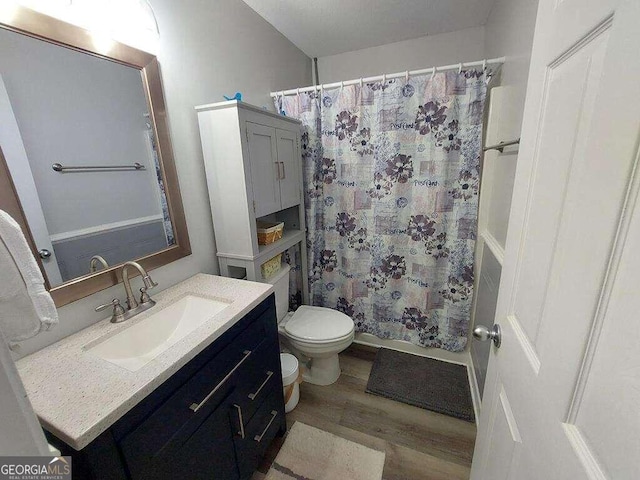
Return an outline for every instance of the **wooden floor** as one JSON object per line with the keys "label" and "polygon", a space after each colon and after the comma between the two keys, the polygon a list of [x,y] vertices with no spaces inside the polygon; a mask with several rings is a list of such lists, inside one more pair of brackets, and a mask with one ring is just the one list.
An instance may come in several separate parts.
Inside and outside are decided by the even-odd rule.
{"label": "wooden floor", "polygon": [[[376,349],[355,344],[340,355],[342,374],[338,381],[330,386],[317,386],[305,383],[301,385],[300,403],[287,417],[288,427],[299,421],[377,450],[386,451],[383,479],[388,480],[443,480],[468,479],[477,428],[471,423],[367,393],[365,389],[375,355]],[[254,478],[263,479],[284,440],[276,438]]]}

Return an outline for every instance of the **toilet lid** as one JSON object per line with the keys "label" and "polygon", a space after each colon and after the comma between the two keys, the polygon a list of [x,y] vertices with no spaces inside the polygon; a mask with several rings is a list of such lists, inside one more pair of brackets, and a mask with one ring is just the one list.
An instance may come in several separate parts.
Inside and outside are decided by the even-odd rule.
{"label": "toilet lid", "polygon": [[312,341],[325,341],[332,340],[348,336],[354,331],[354,324],[351,318],[343,313],[329,308],[308,306],[303,306],[299,307],[285,326],[285,331],[292,336],[302,339]]}

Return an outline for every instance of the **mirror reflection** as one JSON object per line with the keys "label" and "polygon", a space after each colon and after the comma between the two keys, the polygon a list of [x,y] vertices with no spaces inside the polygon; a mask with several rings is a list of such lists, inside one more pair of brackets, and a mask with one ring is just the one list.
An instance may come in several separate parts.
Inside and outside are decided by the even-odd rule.
{"label": "mirror reflection", "polygon": [[52,287],[85,275],[157,252],[176,244],[164,188],[164,184],[146,97],[139,70],[0,28],[0,144],[49,282]]}

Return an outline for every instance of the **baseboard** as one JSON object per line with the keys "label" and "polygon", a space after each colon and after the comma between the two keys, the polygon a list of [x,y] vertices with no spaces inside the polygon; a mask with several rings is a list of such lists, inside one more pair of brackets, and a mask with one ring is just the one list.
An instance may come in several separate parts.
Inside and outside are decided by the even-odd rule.
{"label": "baseboard", "polygon": [[469,352],[468,360],[467,369],[472,400],[474,409],[476,425],[477,427],[479,425],[479,421],[481,406],[481,398],[478,384],[474,366],[473,359],[472,355]]}
{"label": "baseboard", "polygon": [[452,352],[437,348],[429,348],[423,347],[401,340],[381,339],[370,334],[358,332],[355,336],[354,343],[380,348],[382,347],[406,353],[422,356],[456,364],[468,366],[468,362],[469,353],[466,349],[464,352]]}

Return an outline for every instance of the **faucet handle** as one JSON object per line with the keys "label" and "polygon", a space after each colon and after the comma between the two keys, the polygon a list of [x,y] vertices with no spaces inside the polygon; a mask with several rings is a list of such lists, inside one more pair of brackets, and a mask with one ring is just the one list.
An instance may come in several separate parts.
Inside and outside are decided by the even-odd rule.
{"label": "faucet handle", "polygon": [[126,312],[124,308],[120,303],[119,299],[115,298],[110,302],[106,304],[100,305],[94,309],[98,312],[106,309],[112,307],[113,309],[111,321],[113,323],[117,323],[125,320],[125,314]]}
{"label": "faucet handle", "polygon": [[151,305],[155,304],[155,301],[153,301],[147,292],[147,287],[143,287],[139,289],[141,294],[140,297],[140,301],[139,299],[140,304],[151,304]]}

